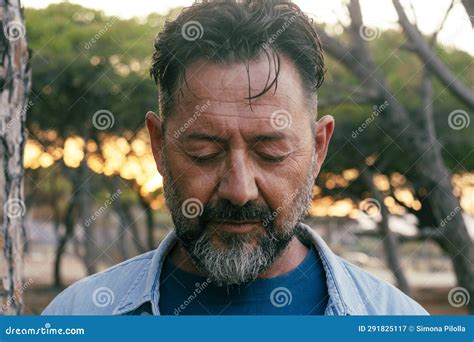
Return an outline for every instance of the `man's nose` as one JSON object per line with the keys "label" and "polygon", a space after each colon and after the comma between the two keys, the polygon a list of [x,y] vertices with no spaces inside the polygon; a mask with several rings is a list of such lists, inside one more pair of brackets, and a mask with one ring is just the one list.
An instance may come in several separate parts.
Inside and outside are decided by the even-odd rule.
{"label": "man's nose", "polygon": [[218,194],[219,198],[226,199],[235,205],[242,206],[249,202],[258,198],[258,188],[255,179],[254,173],[251,166],[247,160],[247,158],[244,152],[242,150],[231,153],[227,162],[227,166],[221,179],[218,189]]}

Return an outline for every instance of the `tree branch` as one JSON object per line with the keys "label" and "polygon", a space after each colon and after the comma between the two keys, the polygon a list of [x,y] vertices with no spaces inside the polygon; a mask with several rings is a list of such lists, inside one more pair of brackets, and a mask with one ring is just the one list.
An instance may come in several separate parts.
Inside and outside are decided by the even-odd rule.
{"label": "tree branch", "polygon": [[462,0],[462,3],[469,17],[471,24],[471,25],[474,29],[474,2],[471,0]]}
{"label": "tree branch", "polygon": [[433,46],[434,46],[435,43],[438,35],[441,30],[442,30],[452,8],[453,8],[454,4],[454,0],[452,0],[449,7],[446,12],[438,28],[433,34],[430,40],[430,45]]}
{"label": "tree branch", "polygon": [[397,12],[399,18],[399,22],[408,37],[415,46],[417,55],[426,65],[454,95],[466,104],[470,106],[474,106],[474,94],[471,90],[470,87],[465,84],[457,77],[453,73],[435,53],[428,43],[423,37],[413,24],[411,24],[406,14],[399,1],[400,0],[392,0],[394,6]]}

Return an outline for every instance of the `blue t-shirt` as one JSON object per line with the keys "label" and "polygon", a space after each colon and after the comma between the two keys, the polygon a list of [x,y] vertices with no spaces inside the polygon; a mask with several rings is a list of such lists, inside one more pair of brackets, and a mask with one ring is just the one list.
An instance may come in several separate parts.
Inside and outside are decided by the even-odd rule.
{"label": "blue t-shirt", "polygon": [[328,293],[324,269],[315,247],[311,247],[305,259],[293,270],[285,274],[272,278],[259,279],[245,284],[219,287],[205,278],[187,272],[173,265],[168,257],[164,263],[160,281],[160,296],[159,307],[162,315],[323,315],[328,301]]}

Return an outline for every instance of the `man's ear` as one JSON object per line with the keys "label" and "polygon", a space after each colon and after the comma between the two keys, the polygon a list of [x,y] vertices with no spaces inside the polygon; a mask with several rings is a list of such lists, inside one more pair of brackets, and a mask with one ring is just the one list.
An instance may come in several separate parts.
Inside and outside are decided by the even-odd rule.
{"label": "man's ear", "polygon": [[163,161],[162,150],[163,136],[164,132],[162,130],[162,119],[153,112],[149,111],[145,116],[146,124],[149,134],[152,151],[157,167],[159,173],[163,176]]}
{"label": "man's ear", "polygon": [[334,130],[335,124],[334,117],[327,115],[322,117],[315,123],[316,127],[315,140],[315,149],[314,153],[316,154],[316,166],[314,172],[315,179],[319,173],[323,163],[326,157],[329,144],[331,138]]}

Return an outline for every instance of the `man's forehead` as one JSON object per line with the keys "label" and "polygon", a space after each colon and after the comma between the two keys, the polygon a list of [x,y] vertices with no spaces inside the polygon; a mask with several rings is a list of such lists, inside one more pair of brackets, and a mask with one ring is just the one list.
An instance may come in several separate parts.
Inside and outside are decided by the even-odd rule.
{"label": "man's forehead", "polygon": [[213,120],[221,117],[228,120],[233,118],[237,119],[241,118],[258,121],[259,120],[269,120],[274,112],[282,111],[292,113],[297,111],[297,103],[292,99],[290,95],[282,94],[270,95],[271,98],[267,98],[266,94],[260,98],[253,100],[249,106],[249,100],[230,95],[226,97],[224,93],[207,97],[190,97],[185,99],[181,98],[177,110],[178,114],[184,114],[184,119],[189,116],[200,117],[204,121]]}
{"label": "man's forehead", "polygon": [[235,133],[242,134],[247,137],[252,139],[259,135],[271,135],[275,138],[283,138],[292,136],[293,127],[287,127],[287,129],[280,130],[275,124],[271,114],[266,111],[255,110],[254,112],[241,111],[239,112],[209,110],[209,112],[204,112],[195,119],[189,127],[184,135],[191,135],[195,133],[196,138],[200,132],[207,132],[221,136],[227,136]]}
{"label": "man's forehead", "polygon": [[[248,70],[244,63],[234,63],[228,64],[199,61],[192,64],[186,69],[186,80],[181,87],[178,104],[180,108],[189,111],[190,107],[201,106],[209,101],[213,110],[217,110],[221,107],[229,109],[235,107],[250,106],[249,98],[262,92],[276,77],[275,69],[263,58],[248,62]],[[300,77],[292,63],[287,59],[283,57],[280,67],[278,77],[274,85],[266,92],[250,101],[253,108],[271,107],[275,110],[283,109],[288,110],[302,110],[298,107],[304,106],[304,99]]]}

